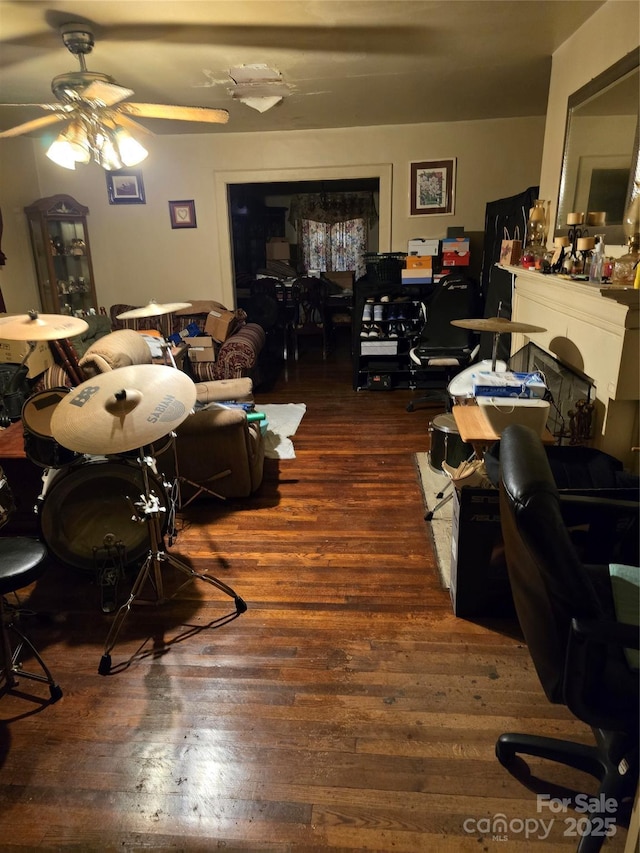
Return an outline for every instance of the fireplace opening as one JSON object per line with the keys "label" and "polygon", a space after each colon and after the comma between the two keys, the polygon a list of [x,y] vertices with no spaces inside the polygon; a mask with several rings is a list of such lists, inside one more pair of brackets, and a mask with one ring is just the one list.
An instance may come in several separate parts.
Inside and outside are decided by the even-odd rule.
{"label": "fireplace opening", "polygon": [[547,427],[559,444],[588,445],[593,437],[594,429],[594,404],[592,400],[595,385],[586,375],[567,365],[535,344],[530,342],[511,356],[509,363],[510,369],[516,372],[539,372],[543,375],[548,390],[545,397],[550,403],[550,410]]}

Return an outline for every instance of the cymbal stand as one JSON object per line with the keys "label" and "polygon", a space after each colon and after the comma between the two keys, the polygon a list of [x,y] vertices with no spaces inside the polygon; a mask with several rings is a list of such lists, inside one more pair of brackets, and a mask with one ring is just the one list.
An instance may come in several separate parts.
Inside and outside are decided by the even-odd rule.
{"label": "cymbal stand", "polygon": [[188,565],[165,551],[159,515],[162,510],[158,497],[151,491],[148,469],[149,464],[153,462],[152,457],[145,457],[144,448],[140,448],[138,460],[142,474],[144,492],[135,504],[142,514],[136,520],[143,521],[148,525],[150,548],[147,556],[134,582],[128,599],[118,610],[106,639],[104,650],[98,669],[99,674],[106,675],[111,672],[111,654],[122,626],[134,602],[139,599],[146,582],[150,581],[155,590],[156,596],[154,603],[159,604],[165,602],[162,574],[162,566],[165,562],[189,577],[173,594],[172,598],[192,579],[197,578],[214,586],[234,599],[237,614],[245,612],[248,606],[229,585],[210,575],[197,572]]}

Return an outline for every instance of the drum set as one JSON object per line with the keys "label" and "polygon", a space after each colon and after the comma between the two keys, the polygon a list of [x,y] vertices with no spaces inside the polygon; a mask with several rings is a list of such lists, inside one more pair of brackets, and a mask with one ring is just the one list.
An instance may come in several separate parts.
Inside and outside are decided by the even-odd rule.
{"label": "drum set", "polygon": [[[504,373],[507,369],[507,363],[496,358],[501,334],[544,332],[544,328],[498,316],[487,318],[473,318],[450,321],[452,325],[478,332],[489,332],[493,334],[492,357],[472,364],[453,377],[446,389],[453,405],[475,405],[474,382],[475,376],[480,372]],[[429,466],[436,473],[445,475],[443,464],[455,469],[463,462],[472,460],[474,454],[472,446],[462,441],[454,417],[450,412],[435,416],[428,427],[431,437],[428,459]],[[431,520],[435,512],[451,499],[453,491],[447,495],[445,489],[437,494],[439,501],[433,509],[425,516],[426,520]]]}
{"label": "drum set", "polygon": [[[59,387],[37,392],[25,401],[22,412],[26,456],[43,470],[43,488],[37,504],[42,538],[52,553],[63,562],[84,570],[94,570],[103,590],[103,610],[110,613],[116,609],[116,584],[127,566],[142,562],[127,599],[118,610],[108,634],[99,668],[101,675],[111,672],[111,653],[125,618],[148,584],[154,589],[154,604],[165,601],[162,568],[166,563],[188,578],[180,588],[195,578],[213,585],[234,600],[237,615],[246,610],[246,603],[226,584],[211,575],[197,571],[165,550],[165,534],[174,535],[173,524],[176,502],[177,479],[171,484],[158,472],[155,457],[175,443],[175,429],[187,418],[196,401],[195,385],[187,375],[171,366],[147,364],[119,368],[86,380],[74,388]],[[38,325],[29,327],[30,340],[49,340],[59,315],[36,316]],[[24,318],[15,318],[15,323],[2,324],[2,337],[23,333]],[[72,336],[88,326],[83,320],[64,318],[84,326],[64,325],[64,336]]]}

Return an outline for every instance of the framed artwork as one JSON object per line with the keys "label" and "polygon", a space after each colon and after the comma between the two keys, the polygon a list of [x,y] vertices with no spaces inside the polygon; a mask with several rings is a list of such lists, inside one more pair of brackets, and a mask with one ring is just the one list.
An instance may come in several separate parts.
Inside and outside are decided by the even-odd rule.
{"label": "framed artwork", "polygon": [[410,163],[410,216],[454,214],[454,208],[455,170],[456,160],[452,158],[443,160],[415,162]]}
{"label": "framed artwork", "polygon": [[197,228],[195,206],[194,200],[181,200],[179,201],[169,201],[169,206],[171,226],[173,229],[180,228]]}
{"label": "framed artwork", "polygon": [[110,204],[145,204],[145,194],[141,170],[122,169],[106,172],[106,177],[109,200]]}

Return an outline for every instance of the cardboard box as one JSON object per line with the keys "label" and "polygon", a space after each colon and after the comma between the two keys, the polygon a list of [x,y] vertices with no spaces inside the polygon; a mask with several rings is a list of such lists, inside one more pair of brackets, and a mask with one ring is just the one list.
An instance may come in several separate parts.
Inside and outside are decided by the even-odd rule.
{"label": "cardboard box", "polygon": [[431,238],[416,238],[408,241],[408,255],[437,256],[440,250],[440,240]]}
{"label": "cardboard box", "polygon": [[213,337],[208,336],[197,336],[195,337],[188,337],[184,339],[189,347],[188,351],[190,360],[200,362],[215,362],[215,349]]}
{"label": "cardboard box", "polygon": [[415,284],[430,284],[432,281],[432,271],[428,269],[419,269],[403,269],[401,272],[401,283],[406,285]]}
{"label": "cardboard box", "polygon": [[442,242],[442,262],[444,266],[451,266],[455,267],[462,266],[468,266],[470,262],[470,243],[468,238],[445,238]]}
{"label": "cardboard box", "polygon": [[236,323],[235,313],[220,307],[209,312],[206,318],[204,332],[216,341],[222,343],[233,333]]}
{"label": "cardboard box", "polygon": [[[52,352],[47,341],[38,341],[27,362],[28,369],[27,378],[33,379],[42,373],[54,364]],[[25,355],[29,349],[29,343],[26,341],[13,341],[0,339],[0,363],[11,363],[20,364]]]}
{"label": "cardboard box", "polygon": [[328,271],[323,275],[326,279],[340,286],[344,290],[353,290],[355,271]]}
{"label": "cardboard box", "polygon": [[372,340],[374,341],[361,341],[361,355],[397,355],[398,349],[398,341]]}
{"label": "cardboard box", "polygon": [[278,237],[272,237],[267,241],[266,248],[266,260],[288,260],[290,257],[290,248],[288,240],[286,238]]}
{"label": "cardboard box", "polygon": [[433,266],[432,256],[414,255],[409,255],[406,259],[406,269],[425,269],[431,271]]}

